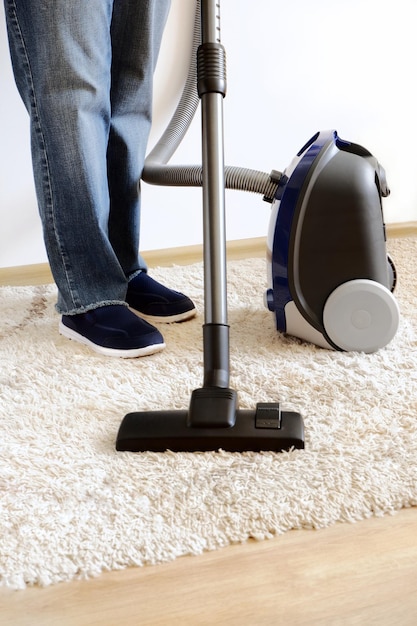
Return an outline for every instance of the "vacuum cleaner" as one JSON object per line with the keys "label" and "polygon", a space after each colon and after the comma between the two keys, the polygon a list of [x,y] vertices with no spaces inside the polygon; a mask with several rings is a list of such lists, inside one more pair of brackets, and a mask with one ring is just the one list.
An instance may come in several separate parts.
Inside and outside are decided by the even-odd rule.
{"label": "vacuum cleaner", "polygon": [[389,344],[398,329],[399,319],[398,305],[393,295],[396,281],[395,265],[386,252],[386,240],[381,198],[389,195],[385,171],[372,154],[361,146],[341,139],[336,130],[316,133],[301,149],[281,177],[272,205],[267,248],[268,289],[265,295],[265,305],[275,314],[277,330],[314,343],[325,348],[349,351],[373,352]]}
{"label": "vacuum cleaner", "polygon": [[[225,210],[225,188],[259,193],[272,205],[268,241],[268,288],[264,302],[276,316],[278,331],[290,333],[322,346],[335,349],[375,349],[391,339],[398,323],[398,308],[391,294],[394,284],[395,268],[386,255],[380,196],[388,193],[383,169],[364,148],[340,140],[335,131],[316,134],[300,151],[286,171],[268,173],[223,164],[223,99],[226,94],[226,74],[225,51],[220,41],[220,0],[197,0],[190,67],[180,101],[167,128],[146,159],[142,179],[151,184],[170,186],[200,186],[203,191],[204,314],[203,336],[204,374],[202,387],[193,390],[188,409],[132,412],[125,416],[118,431],[116,445],[117,451],[205,451],[222,449],[228,451],[280,451],[304,448],[304,423],[300,413],[283,411],[278,402],[258,402],[254,409],[239,409],[237,391],[229,387],[229,328],[227,318]],[[169,160],[182,140],[200,103],[202,116],[202,165],[169,165]],[[357,328],[372,329],[373,339],[364,345],[354,335]],[[343,328],[346,298],[352,302],[348,333]],[[339,269],[327,266],[335,263],[330,251],[339,251]],[[315,226],[314,207],[318,207],[320,218]],[[352,185],[352,174],[357,171],[359,183]],[[348,171],[342,161],[355,159]],[[383,331],[373,330],[382,320]],[[361,218],[363,208],[371,215]],[[355,219],[346,217],[353,212]]]}

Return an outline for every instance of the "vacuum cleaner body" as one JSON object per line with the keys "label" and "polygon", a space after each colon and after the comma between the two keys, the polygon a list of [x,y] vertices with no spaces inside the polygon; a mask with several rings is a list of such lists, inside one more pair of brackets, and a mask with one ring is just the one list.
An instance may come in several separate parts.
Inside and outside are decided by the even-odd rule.
{"label": "vacuum cleaner body", "polygon": [[395,286],[395,268],[386,251],[386,240],[381,199],[389,194],[384,170],[375,158],[363,147],[340,139],[335,130],[318,133],[307,142],[283,173],[273,200],[268,237],[268,289],[265,295],[265,305],[275,314],[277,330],[331,349],[373,352],[385,346],[395,335],[399,321],[398,306],[392,293]]}

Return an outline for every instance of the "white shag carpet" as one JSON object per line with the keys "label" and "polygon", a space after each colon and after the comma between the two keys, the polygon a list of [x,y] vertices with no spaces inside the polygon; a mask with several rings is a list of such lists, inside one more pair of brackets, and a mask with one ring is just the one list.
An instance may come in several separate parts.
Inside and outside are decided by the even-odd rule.
{"label": "white shag carpet", "polygon": [[306,450],[286,453],[116,453],[115,440],[120,421],[127,412],[145,409],[187,408],[192,389],[202,386],[202,339],[203,305],[202,265],[154,269],[151,275],[195,298],[200,315],[190,322],[162,327],[167,345],[166,351],[140,360],[106,359],[58,335],[55,286],[0,288],[0,400],[1,428],[0,451],[0,583],[15,589],[95,576],[104,571],[166,562],[182,555],[196,554],[253,538],[262,540],[295,528],[312,529],[391,513],[417,504],[417,243],[415,239],[390,240],[389,249],[398,269],[399,281],[396,293],[402,316],[399,331],[389,346],[372,355],[328,351],[276,333],[273,315],[264,309],[265,263],[261,258],[228,263],[231,340],[231,386],[238,390],[241,408],[254,408],[257,401],[280,401],[284,410],[302,412],[306,433]]}

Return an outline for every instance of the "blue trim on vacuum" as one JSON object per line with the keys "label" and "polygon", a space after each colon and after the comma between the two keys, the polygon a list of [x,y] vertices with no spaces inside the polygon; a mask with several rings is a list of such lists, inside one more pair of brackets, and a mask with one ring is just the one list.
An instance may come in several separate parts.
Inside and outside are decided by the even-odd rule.
{"label": "blue trim on vacuum", "polygon": [[292,227],[297,208],[302,200],[304,187],[315,165],[315,161],[322,151],[331,142],[336,143],[337,137],[337,132],[333,130],[316,133],[300,150],[297,154],[296,159],[300,159],[291,173],[285,170],[274,198],[274,202],[279,204],[272,207],[277,213],[271,249],[272,257],[272,295],[269,290],[268,307],[275,312],[277,329],[286,333],[285,307],[293,298],[290,289],[288,273]]}

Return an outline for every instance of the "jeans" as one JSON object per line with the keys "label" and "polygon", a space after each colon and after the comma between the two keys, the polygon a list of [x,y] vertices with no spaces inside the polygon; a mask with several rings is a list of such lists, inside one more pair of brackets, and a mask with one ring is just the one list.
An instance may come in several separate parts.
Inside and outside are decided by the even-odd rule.
{"label": "jeans", "polygon": [[16,84],[29,114],[34,179],[45,244],[52,273],[58,289],[57,311],[63,314],[72,315],[110,304],[125,303],[128,280],[147,268],[139,253],[140,213],[140,181],[151,123],[153,75],[169,7],[169,0],[4,0],[10,50]]}

